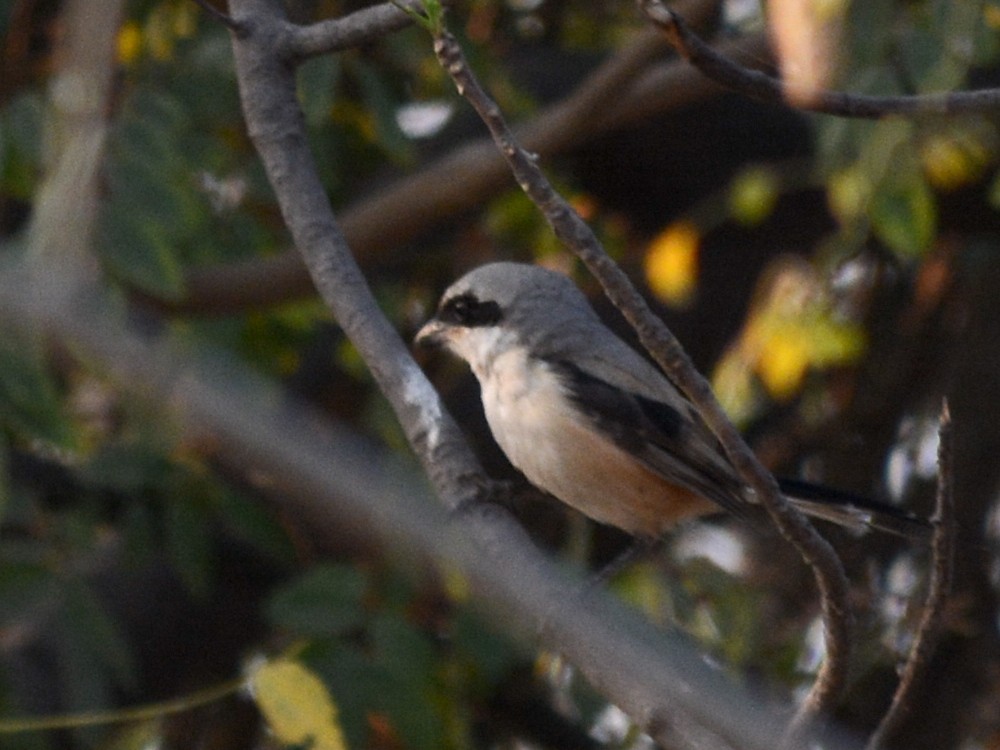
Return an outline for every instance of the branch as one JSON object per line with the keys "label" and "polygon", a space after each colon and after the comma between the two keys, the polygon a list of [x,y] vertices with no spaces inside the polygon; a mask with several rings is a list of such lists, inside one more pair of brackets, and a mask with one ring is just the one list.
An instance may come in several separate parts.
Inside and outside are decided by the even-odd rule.
{"label": "branch", "polygon": [[[526,149],[545,157],[561,154],[598,135],[666,111],[691,104],[714,94],[697,71],[677,61],[655,66],[650,64],[665,50],[660,33],[642,33],[588,76],[567,98],[546,108],[516,130],[519,139]],[[509,170],[489,136],[457,147],[432,164],[345,208],[339,218],[344,236],[362,264],[376,263],[426,232],[481,205],[509,185]],[[179,300],[145,299],[148,304],[168,314],[225,314],[277,304],[310,294],[314,289],[299,253],[290,250],[282,255],[191,269],[185,279],[186,296]],[[710,17],[715,0],[694,0],[682,5],[696,24]],[[766,55],[766,46],[763,36],[750,37],[753,55]],[[383,218],[391,213],[393,221],[387,224]],[[740,40],[742,50],[749,40]]]}
{"label": "branch", "polygon": [[413,20],[403,7],[416,8],[420,0],[402,0],[398,3],[387,2],[362,9],[338,18],[329,19],[306,26],[292,26],[290,35],[288,51],[298,60],[355,47],[375,41],[385,35],[409,26]]}
{"label": "branch", "polygon": [[795,96],[799,92],[778,79],[761,72],[745,68],[707,45],[694,33],[677,13],[669,9],[659,0],[639,0],[640,7],[650,21],[660,28],[678,53],[711,80],[729,89],[754,99],[786,105],[797,101],[796,109],[846,117],[875,119],[891,115],[919,116],[991,111],[1000,108],[1000,89],[995,89],[908,96],[875,96],[809,89],[802,91],[806,96]]}
{"label": "branch", "polygon": [[432,29],[435,53],[443,69],[450,74],[459,93],[464,96],[482,118],[519,185],[542,212],[559,239],[580,258],[599,281],[608,297],[633,327],[644,347],[693,403],[722,444],[738,472],[770,514],[782,534],[794,545],[805,561],[812,567],[822,598],[827,650],[827,657],[794,727],[802,727],[808,718],[831,710],[845,683],[850,650],[851,620],[847,580],[840,561],[832,548],[781,495],[773,477],[761,465],[718,404],[707,381],[697,371],[673,335],[653,312],[622,270],[608,257],[590,228],[551,185],[537,165],[537,159],[522,148],[507,125],[498,106],[487,95],[472,72],[455,38],[443,26]]}
{"label": "branch", "polygon": [[450,416],[445,412],[438,396],[375,301],[335,219],[308,145],[304,119],[296,97],[294,70],[283,57],[290,25],[277,4],[266,0],[232,0],[233,15],[247,33],[233,36],[233,49],[242,104],[249,134],[263,163],[294,242],[301,253],[317,290],[367,363],[380,389],[388,398],[413,449],[441,495],[451,506],[458,506],[479,494],[485,476]]}
{"label": "branch", "polygon": [[[552,644],[576,663],[597,689],[677,750],[771,750],[780,731],[781,719],[771,707],[707,664],[688,642],[662,631],[604,590],[578,596],[580,584],[534,546],[520,526],[494,504],[474,504],[469,511],[448,517],[427,490],[427,483],[395,459],[288,397],[256,374],[231,360],[221,361],[205,350],[194,356],[189,345],[163,336],[145,338],[128,329],[114,305],[67,295],[54,278],[28,280],[8,266],[0,277],[0,319],[7,331],[19,326],[42,329],[123,390],[162,413],[180,442],[209,439],[222,460],[251,464],[266,482],[280,510],[311,525],[319,536],[353,528],[391,552],[390,559],[411,573],[432,562],[467,577],[474,595],[493,623],[517,635],[531,637],[543,621]],[[860,750],[857,744],[842,738],[829,746],[831,750]]]}
{"label": "branch", "polygon": [[61,63],[49,87],[50,114],[46,122],[45,175],[34,204],[29,231],[29,254],[40,273],[74,276],[78,283],[90,283],[99,276],[98,262],[90,244],[97,218],[100,172],[108,130],[107,115],[112,89],[116,35],[124,0],[74,0],[65,6],[61,21],[66,31],[57,56]]}
{"label": "branch", "polygon": [[899,729],[912,710],[914,695],[927,674],[935,648],[940,638],[943,626],[943,617],[951,589],[954,565],[956,519],[953,493],[954,471],[952,424],[949,406],[945,399],[940,417],[938,459],[938,481],[935,510],[932,520],[934,527],[931,577],[920,623],[898,686],[889,709],[868,742],[867,750],[875,750],[884,746],[886,739]]}
{"label": "branch", "polygon": [[[442,539],[437,516],[411,502],[417,482],[407,482],[404,499],[410,513],[399,533],[437,559],[451,559],[478,584],[480,597],[516,623],[544,629],[553,644],[575,662],[593,685],[659,737],[676,742],[678,732],[687,747],[773,746],[775,724],[752,707],[750,723],[742,722],[746,707],[729,701],[733,691],[716,678],[703,683],[706,668],[696,659],[672,662],[654,654],[673,641],[627,614],[606,596],[581,598],[554,569],[507,514],[490,505],[464,502],[476,496],[484,476],[436,394],[375,303],[332,214],[306,143],[304,120],[296,99],[293,70],[279,55],[288,25],[278,5],[268,0],[233,0],[234,17],[248,32],[232,41],[247,128],[264,164],[286,222],[321,295],[370,368],[378,384],[390,402],[414,450],[447,508],[468,508],[456,521],[463,540]],[[361,504],[367,528],[378,532],[394,506],[388,487],[347,487]],[[321,474],[302,488],[320,498],[329,496],[330,466],[344,467],[345,462],[323,461]],[[267,444],[277,453],[292,447],[292,434],[267,432]],[[248,409],[235,417],[248,429],[272,423]],[[213,394],[196,407],[217,416],[224,403]],[[294,453],[279,464],[285,473],[304,459]]]}

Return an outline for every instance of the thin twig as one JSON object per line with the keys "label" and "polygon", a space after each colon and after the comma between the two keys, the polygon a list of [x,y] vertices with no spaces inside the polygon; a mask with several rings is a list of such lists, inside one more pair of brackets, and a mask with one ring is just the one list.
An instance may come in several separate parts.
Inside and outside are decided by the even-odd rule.
{"label": "thin twig", "polygon": [[921,620],[890,707],[870,739],[866,750],[877,750],[901,726],[912,710],[914,695],[927,673],[934,650],[940,638],[943,624],[943,616],[952,585],[955,545],[955,510],[953,494],[954,471],[953,467],[952,424],[949,406],[945,399],[940,416],[938,460],[938,476],[935,512],[931,520],[934,527],[932,542],[932,564],[930,580]]}
{"label": "thin twig", "polygon": [[[714,82],[752,98],[767,102],[777,102],[803,110],[846,117],[875,119],[890,115],[918,116],[992,111],[1000,108],[1000,89],[993,89],[906,96],[875,96],[833,91],[807,91],[805,97],[795,97],[795,90],[775,77],[743,67],[733,60],[715,51],[698,37],[677,13],[669,9],[659,0],[638,0],[641,9],[649,20],[661,29],[678,53]],[[789,102],[803,102],[793,105]]]}
{"label": "thin twig", "polygon": [[804,728],[811,716],[831,710],[844,685],[850,648],[851,612],[847,597],[848,583],[841,562],[829,544],[817,534],[807,520],[783,499],[772,476],[764,469],[723,412],[706,380],[699,374],[675,337],[652,311],[624,273],[605,252],[591,229],[554,189],[537,165],[537,158],[520,147],[496,103],[485,93],[468,64],[456,39],[442,26],[432,29],[435,53],[442,67],[450,74],[459,93],[466,98],[483,120],[522,189],[539,208],[557,236],[586,264],[611,300],[636,331],[642,344],[690,399],[721,442],[738,472],[773,518],[781,533],[793,544],[813,570],[822,599],[827,651],[827,656],[795,726]]}
{"label": "thin twig", "polygon": [[216,20],[222,23],[238,36],[244,34],[245,30],[244,26],[229,15],[223,12],[206,0],[194,0],[195,3]]}
{"label": "thin twig", "polygon": [[104,727],[124,723],[136,723],[153,720],[160,721],[168,716],[189,711],[202,706],[220,701],[237,693],[246,686],[246,679],[241,677],[192,692],[179,698],[127,708],[114,709],[32,717],[16,717],[0,719],[0,735],[70,729],[100,726]]}

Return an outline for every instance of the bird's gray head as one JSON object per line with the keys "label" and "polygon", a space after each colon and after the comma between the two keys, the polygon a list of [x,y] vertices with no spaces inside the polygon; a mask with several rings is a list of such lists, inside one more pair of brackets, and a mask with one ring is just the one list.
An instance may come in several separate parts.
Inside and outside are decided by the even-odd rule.
{"label": "bird's gray head", "polygon": [[443,346],[470,363],[477,374],[495,357],[514,346],[525,346],[534,356],[551,356],[585,343],[598,319],[583,294],[569,278],[559,273],[534,265],[505,262],[497,262],[478,267],[455,282],[444,293],[434,316],[416,336],[417,344]]}

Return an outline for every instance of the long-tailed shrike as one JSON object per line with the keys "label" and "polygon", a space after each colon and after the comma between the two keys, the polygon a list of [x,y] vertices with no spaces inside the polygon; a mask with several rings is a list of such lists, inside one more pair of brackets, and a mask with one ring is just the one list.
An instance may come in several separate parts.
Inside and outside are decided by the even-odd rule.
{"label": "long-tailed shrike", "polygon": [[[418,344],[443,346],[467,362],[480,383],[486,418],[499,447],[530,482],[595,520],[643,538],[657,538],[680,521],[724,509],[744,514],[756,501],[691,403],[660,371],[604,326],[579,289],[565,276],[538,266],[501,262],[482,266],[465,275],[446,290],[434,317],[417,333]],[[793,480],[780,482],[788,499],[805,513],[855,529],[880,528],[903,535],[922,535],[927,525],[894,509]]]}

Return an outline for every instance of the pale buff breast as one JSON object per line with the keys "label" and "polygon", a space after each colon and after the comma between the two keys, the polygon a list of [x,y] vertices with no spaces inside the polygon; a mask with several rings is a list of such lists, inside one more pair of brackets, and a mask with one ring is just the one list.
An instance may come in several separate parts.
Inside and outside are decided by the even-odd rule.
{"label": "pale buff breast", "polygon": [[549,367],[537,360],[527,358],[519,347],[497,357],[491,364],[490,377],[483,379],[483,399],[486,416],[495,438],[510,460],[533,483],[597,521],[615,526],[631,533],[648,537],[658,536],[682,519],[711,512],[717,508],[713,503],[689,491],[672,484],[650,470],[612,442],[590,429],[581,415],[558,406],[566,402],[560,383]]}

